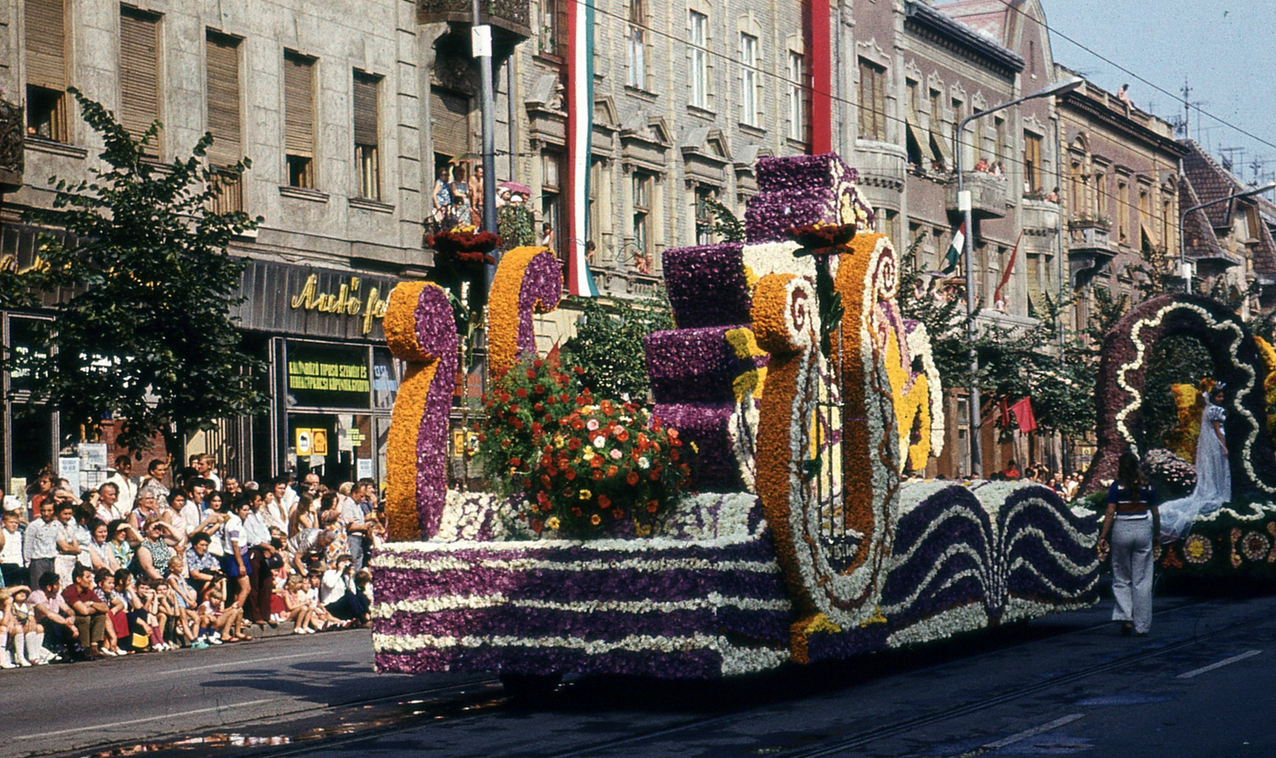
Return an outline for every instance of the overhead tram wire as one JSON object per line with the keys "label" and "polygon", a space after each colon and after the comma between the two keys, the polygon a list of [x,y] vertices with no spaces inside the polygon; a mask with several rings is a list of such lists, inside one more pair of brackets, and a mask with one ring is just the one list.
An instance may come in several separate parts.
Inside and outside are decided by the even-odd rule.
{"label": "overhead tram wire", "polygon": [[[1010,0],[999,0],[1006,8],[1033,22],[1041,25],[1049,32],[1067,41],[1082,50],[1087,52],[1156,91],[1169,96],[1176,104],[1184,101],[1182,95],[1169,91],[1130,69],[1079,42],[1067,35],[1029,15],[1022,9],[1014,6]],[[1209,117],[1217,122],[1269,147],[1276,148],[1276,144],[1203,109],[1198,105],[1194,108],[1199,114]]]}
{"label": "overhead tram wire", "polygon": [[[813,86],[797,83],[783,75],[754,66],[746,66],[728,54],[706,48],[700,48],[708,55],[754,71],[763,76],[787,85],[797,84],[806,92],[814,92]],[[632,23],[627,16],[601,9],[586,0],[567,0],[567,2],[591,5],[597,15],[610,17],[627,25]],[[644,32],[671,40],[683,45],[690,45],[684,38],[643,25],[638,25]],[[1118,207],[1124,207],[1131,211],[1137,209],[1137,204],[1120,198],[1108,191],[1105,196]],[[973,155],[983,153],[983,144],[964,139],[959,140],[962,146],[971,150]],[[859,102],[827,92],[832,101],[854,108],[859,108]],[[1025,164],[1023,160],[1012,157],[1004,157],[999,159],[1003,164],[1022,168]],[[882,113],[882,119],[906,126],[907,119]],[[946,142],[952,142],[951,136],[943,135]],[[1016,9],[1020,14],[1024,12]]]}
{"label": "overhead tram wire", "polygon": [[[801,84],[780,74],[753,66],[746,66],[727,54],[703,46],[701,49],[708,55],[751,70],[770,79],[786,84],[797,84],[806,92],[814,92],[814,88],[807,84]],[[690,44],[674,34],[638,24],[643,31],[684,45]],[[1138,204],[1121,199],[1115,194],[1105,193],[1105,197],[1117,207],[1123,207],[1133,211],[1138,208]],[[627,16],[592,6],[596,14],[616,19],[627,26],[632,23]],[[983,154],[985,145],[966,139],[964,134],[961,140],[962,147],[970,149],[972,155]],[[839,97],[829,91],[828,96],[831,100],[853,108],[859,108],[860,103],[845,97]],[[1003,157],[998,159],[1006,166],[1016,166],[1021,168],[1026,165],[1021,158]],[[897,124],[906,125],[908,119],[886,114],[879,114],[883,119]],[[586,0],[566,0],[570,3],[581,4],[591,4]],[[951,135],[942,135],[947,144],[952,141]],[[1063,208],[1063,203],[1059,203],[1061,212]],[[1024,11],[1016,9],[1020,14]],[[1060,156],[1055,156],[1058,162]]]}

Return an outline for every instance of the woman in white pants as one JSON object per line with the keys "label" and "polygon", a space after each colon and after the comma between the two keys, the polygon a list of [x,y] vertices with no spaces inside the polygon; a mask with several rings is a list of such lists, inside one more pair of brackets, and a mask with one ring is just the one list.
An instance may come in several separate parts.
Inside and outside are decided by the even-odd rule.
{"label": "woman in white pants", "polygon": [[1137,636],[1145,636],[1150,628],[1152,609],[1153,562],[1154,548],[1159,545],[1160,519],[1155,489],[1146,485],[1138,466],[1138,458],[1127,450],[1119,460],[1118,475],[1109,490],[1108,503],[1098,543],[1100,554],[1108,549],[1108,537],[1111,533],[1111,552],[1115,605],[1112,619],[1121,623],[1121,634],[1126,637],[1133,632]]}

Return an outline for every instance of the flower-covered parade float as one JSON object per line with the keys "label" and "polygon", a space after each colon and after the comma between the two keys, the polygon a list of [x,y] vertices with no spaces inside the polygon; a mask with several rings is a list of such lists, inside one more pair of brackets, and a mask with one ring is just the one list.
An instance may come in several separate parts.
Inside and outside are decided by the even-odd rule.
{"label": "flower-covered parade float", "polygon": [[488,474],[502,485],[499,493],[455,493],[444,489],[444,428],[457,350],[447,298],[432,284],[401,284],[392,295],[384,326],[392,351],[410,366],[394,410],[387,502],[393,537],[370,562],[377,589],[373,628],[377,667],[384,672],[486,671],[508,678],[579,672],[703,679],[745,674],[923,642],[1096,602],[1098,520],[1085,510],[1072,510],[1047,488],[1029,484],[904,481],[943,443],[942,391],[924,328],[899,314],[897,257],[889,238],[869,232],[871,213],[858,196],[855,171],[833,154],[760,160],[759,191],[746,210],[747,242],[670,249],[662,261],[677,329],[648,335],[645,349],[654,405],[649,409],[583,391],[557,352],[537,355],[532,314],[555,309],[563,286],[558,262],[548,249],[518,248],[503,257],[490,295],[491,409],[483,441],[503,465]]}
{"label": "flower-covered parade float", "polygon": [[[1115,474],[1117,459],[1125,448],[1139,452],[1145,472],[1167,492],[1163,499],[1190,491],[1196,475],[1190,459],[1200,430],[1201,392],[1218,382],[1224,386],[1225,427],[1233,501],[1196,518],[1186,538],[1166,544],[1156,558],[1158,567],[1170,575],[1215,580],[1276,579],[1276,461],[1270,433],[1273,421],[1268,411],[1276,400],[1276,354],[1265,340],[1252,334],[1241,317],[1224,303],[1199,295],[1167,294],[1152,298],[1131,309],[1105,335],[1096,391],[1098,401],[1097,452],[1081,488],[1084,493],[1102,492]],[[1145,381],[1153,354],[1160,341],[1177,336],[1193,337],[1209,353],[1211,374],[1199,387],[1174,385],[1172,389],[1181,425],[1164,440],[1149,440],[1144,417]]]}

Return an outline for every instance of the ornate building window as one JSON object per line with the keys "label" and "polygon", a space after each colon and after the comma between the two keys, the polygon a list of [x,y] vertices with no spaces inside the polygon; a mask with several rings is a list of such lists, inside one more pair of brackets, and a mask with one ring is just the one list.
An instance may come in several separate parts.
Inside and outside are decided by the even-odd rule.
{"label": "ornate building window", "polygon": [[787,84],[788,138],[799,141],[806,141],[806,131],[804,73],[804,56],[799,52],[790,50],[788,54],[787,65]]}
{"label": "ornate building window", "polygon": [[627,86],[647,90],[646,46],[647,42],[646,19],[646,0],[630,0],[628,20],[629,24],[626,44],[627,56]]}
{"label": "ornate building window", "polygon": [[693,10],[689,14],[689,35],[688,39],[690,67],[690,105],[704,109],[709,109],[708,82],[708,53],[707,48],[708,16]]}
{"label": "ornate building window", "polygon": [[65,108],[66,102],[66,24],[64,0],[26,0],[24,8],[25,34],[27,131],[29,135],[58,142],[69,142]]}
{"label": "ornate building window", "polygon": [[740,93],[741,113],[740,120],[743,125],[758,126],[758,95],[759,83],[758,62],[759,54],[758,50],[759,42],[758,37],[747,33],[741,33],[740,38],[741,67],[740,74]]}
{"label": "ornate building window", "polygon": [[885,103],[886,69],[862,58],[859,61],[859,138],[881,142],[886,140],[886,110]]}

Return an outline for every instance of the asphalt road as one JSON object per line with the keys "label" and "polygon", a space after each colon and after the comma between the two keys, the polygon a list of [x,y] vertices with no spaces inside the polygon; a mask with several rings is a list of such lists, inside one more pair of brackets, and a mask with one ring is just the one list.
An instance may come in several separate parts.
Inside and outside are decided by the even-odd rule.
{"label": "asphalt road", "polygon": [[0,756],[63,754],[111,758],[145,752],[156,755],[379,756],[606,756],[681,756],[708,758],[851,756],[1116,755],[1125,758],[1276,754],[1276,597],[1220,599],[1158,598],[1159,609],[1150,638],[1121,638],[1106,620],[1110,604],[938,645],[762,677],[705,684],[667,683],[611,678],[575,678],[532,708],[515,707],[488,677],[445,675],[410,677],[372,674],[366,631],[279,638],[246,645],[0,673]]}
{"label": "asphalt road", "polygon": [[365,629],[299,636],[289,634],[247,643],[225,644],[204,650],[183,650],[85,662],[0,671],[0,757],[67,753],[76,749],[113,744],[128,746],[171,735],[189,735],[215,727],[248,723],[260,725],[299,718],[345,704],[354,707],[382,702],[405,693],[459,682],[458,677],[381,675],[372,672],[370,635]]}

